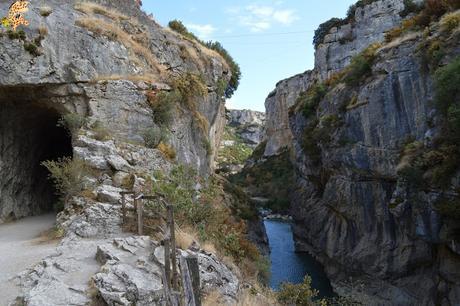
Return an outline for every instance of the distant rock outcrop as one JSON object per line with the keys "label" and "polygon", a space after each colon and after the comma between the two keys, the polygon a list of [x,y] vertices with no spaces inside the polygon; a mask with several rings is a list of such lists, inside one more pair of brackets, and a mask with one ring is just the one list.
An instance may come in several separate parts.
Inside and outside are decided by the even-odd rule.
{"label": "distant rock outcrop", "polygon": [[227,110],[227,125],[235,130],[235,134],[241,138],[245,143],[253,148],[257,147],[264,139],[265,135],[265,113],[249,110]]}

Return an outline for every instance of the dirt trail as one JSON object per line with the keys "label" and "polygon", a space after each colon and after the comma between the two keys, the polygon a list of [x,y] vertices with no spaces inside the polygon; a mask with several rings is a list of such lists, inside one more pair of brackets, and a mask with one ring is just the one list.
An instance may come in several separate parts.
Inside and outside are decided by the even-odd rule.
{"label": "dirt trail", "polygon": [[41,259],[51,254],[56,250],[57,241],[49,241],[45,242],[39,238],[40,234],[50,229],[55,225],[55,214],[42,215],[42,216],[26,218],[13,223],[0,225],[0,306],[6,306],[20,294],[19,289],[13,279],[16,275],[33,266],[38,263]]}

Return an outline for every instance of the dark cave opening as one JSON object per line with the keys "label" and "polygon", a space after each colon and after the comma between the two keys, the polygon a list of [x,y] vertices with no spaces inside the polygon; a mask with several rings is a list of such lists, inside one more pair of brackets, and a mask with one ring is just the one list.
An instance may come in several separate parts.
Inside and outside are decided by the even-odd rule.
{"label": "dark cave opening", "polygon": [[71,137],[65,128],[57,126],[61,115],[57,110],[46,105],[28,100],[22,101],[4,101],[0,100],[0,221],[6,221],[55,211],[55,207],[59,200],[53,183],[49,178],[49,172],[41,163],[46,160],[56,160],[63,157],[72,157],[72,150]]}

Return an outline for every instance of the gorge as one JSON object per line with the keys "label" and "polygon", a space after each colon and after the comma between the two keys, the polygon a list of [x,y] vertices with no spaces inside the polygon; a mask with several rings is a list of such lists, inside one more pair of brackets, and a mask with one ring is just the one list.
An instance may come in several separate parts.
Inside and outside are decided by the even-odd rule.
{"label": "gorge", "polygon": [[[317,32],[315,69],[279,82],[266,101],[267,117],[267,141],[264,156],[275,156],[288,148],[295,171],[295,186],[292,190],[290,211],[294,219],[297,248],[310,253],[323,263],[335,289],[339,294],[350,295],[367,305],[458,305],[460,298],[459,276],[460,259],[458,249],[458,163],[454,161],[458,155],[458,138],[447,139],[446,131],[457,133],[453,126],[446,127],[444,113],[439,109],[440,85],[441,67],[457,67],[459,52],[459,31],[445,28],[446,17],[430,17],[435,21],[427,27],[410,29],[410,22],[420,22],[437,3],[426,1],[424,10],[406,13],[408,1],[384,0],[380,1],[359,1],[345,20],[336,20],[323,24]],[[454,89],[446,100],[458,106],[458,90]],[[439,160],[429,160],[429,154],[438,154]],[[424,183],[416,185],[418,175],[423,176]],[[434,173],[443,178],[443,183],[436,182]],[[435,56],[432,52],[435,41],[439,52]],[[441,153],[449,144],[452,151]],[[456,80],[457,71],[449,76]],[[458,7],[458,2],[453,1],[452,8]],[[394,39],[395,29],[400,30]],[[423,155],[426,160],[417,157]]]}
{"label": "gorge", "polygon": [[[0,255],[16,275],[0,276],[0,289],[9,291],[0,298],[1,306],[98,305],[173,305],[174,297],[184,299],[186,294],[165,276],[168,269],[182,267],[167,262],[165,254],[196,259],[200,282],[196,285],[205,305],[427,305],[460,306],[460,2],[456,0],[359,0],[348,10],[347,17],[328,20],[315,31],[315,68],[278,82],[265,101],[266,112],[226,109],[226,102],[237,89],[242,74],[238,65],[220,43],[202,41],[176,19],[164,27],[142,10],[142,1],[123,0],[51,0],[44,2],[29,1],[28,26],[0,29],[0,234]],[[53,219],[57,220],[51,229],[36,224],[22,235],[28,221]],[[164,204],[171,209],[173,221],[164,222],[157,208]],[[13,253],[36,254],[20,268]],[[275,292],[283,279],[294,283],[290,290]],[[1,2],[0,16],[7,16],[11,5]],[[301,282],[307,274],[313,278],[311,286]],[[178,246],[167,249],[172,235]],[[185,283],[186,274],[181,274],[179,283]],[[134,218],[132,223],[126,217],[126,210]],[[144,196],[152,198],[139,204]]]}

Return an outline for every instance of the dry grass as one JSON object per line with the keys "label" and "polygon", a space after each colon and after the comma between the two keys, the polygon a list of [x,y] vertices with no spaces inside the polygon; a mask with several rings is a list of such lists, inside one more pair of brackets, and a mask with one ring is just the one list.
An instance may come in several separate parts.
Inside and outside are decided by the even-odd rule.
{"label": "dry grass", "polygon": [[147,74],[137,75],[102,75],[97,77],[90,81],[93,83],[96,83],[102,81],[128,80],[135,82],[145,82],[151,84],[152,84],[158,81],[158,76],[153,74],[151,74],[145,73]]}
{"label": "dry grass", "polygon": [[196,232],[189,228],[183,229],[177,228],[175,232],[176,242],[176,246],[183,250],[187,250],[193,243],[194,242],[198,241]]}
{"label": "dry grass", "polygon": [[209,122],[206,117],[199,112],[198,111],[194,111],[193,114],[194,117],[200,130],[206,135],[208,134],[210,126]]}
{"label": "dry grass", "polygon": [[54,227],[41,233],[40,234],[33,242],[35,244],[53,244],[51,243],[57,244],[64,236],[64,231],[61,229],[56,228],[58,227]]}
{"label": "dry grass", "polygon": [[399,172],[408,167],[409,167],[412,161],[424,147],[423,143],[416,141],[406,145],[402,153],[402,155],[399,163],[396,168],[396,171]]}
{"label": "dry grass", "polygon": [[460,25],[460,10],[457,10],[457,11],[444,15],[440,21],[441,30],[444,32],[451,33],[456,29],[458,29]]}
{"label": "dry grass", "polygon": [[175,149],[171,146],[162,142],[161,141],[157,148],[165,157],[171,160],[173,160],[175,159],[177,154],[176,153]]}
{"label": "dry grass", "polygon": [[214,291],[205,295],[203,299],[202,304],[204,306],[211,306],[222,305],[223,303],[223,296],[218,292],[220,291]]}
{"label": "dry grass", "polygon": [[48,17],[52,12],[52,8],[48,6],[44,6],[39,9],[40,13],[40,15],[44,17]]}
{"label": "dry grass", "polygon": [[42,38],[48,35],[48,31],[47,27],[43,26],[39,26],[38,30],[39,34]]}
{"label": "dry grass", "polygon": [[114,41],[120,42],[122,44],[129,50],[134,53],[135,56],[142,57],[152,69],[154,69],[160,74],[164,72],[165,70],[158,62],[150,50],[134,40],[131,35],[122,30],[120,27],[113,23],[110,23],[98,18],[92,17],[82,17],[77,20],[76,24],[89,30],[96,34],[105,36]]}
{"label": "dry grass", "polygon": [[128,17],[113,9],[110,9],[106,7],[90,2],[81,2],[75,5],[75,9],[81,12],[88,14],[96,14],[104,16],[109,18],[113,20],[129,20],[129,17]]}
{"label": "dry grass", "polygon": [[419,32],[410,32],[406,34],[399,37],[397,37],[393,39],[389,42],[381,47],[378,51],[382,50],[386,50],[391,49],[397,47],[403,43],[407,42],[408,41],[414,40],[421,36],[422,34]]}
{"label": "dry grass", "polygon": [[[172,30],[168,27],[163,28],[164,31],[181,39],[190,42],[187,44],[185,44],[185,47],[192,58],[195,59],[199,58],[201,63],[209,64],[210,62],[209,58],[217,58],[224,65],[224,69],[230,70],[230,68],[225,60],[219,53],[214,50],[207,48],[194,40],[184,36],[177,32]],[[200,55],[205,55],[201,58]]]}
{"label": "dry grass", "polygon": [[276,299],[275,293],[271,290],[267,288],[262,288],[258,286],[253,287],[255,288],[249,289],[245,289],[240,292],[238,299],[237,306],[276,306],[280,305]]}

